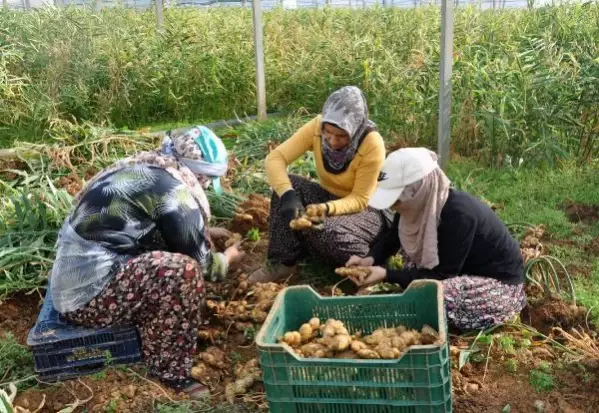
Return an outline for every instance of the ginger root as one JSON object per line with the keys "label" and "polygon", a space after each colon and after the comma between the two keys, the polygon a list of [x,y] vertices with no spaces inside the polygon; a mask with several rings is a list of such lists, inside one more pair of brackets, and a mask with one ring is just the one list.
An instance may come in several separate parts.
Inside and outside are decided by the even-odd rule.
{"label": "ginger root", "polygon": [[300,333],[302,342],[308,342],[313,336],[314,331],[311,325],[307,323],[305,324],[304,324],[300,327],[299,332]]}
{"label": "ginger root", "polygon": [[303,215],[289,222],[290,228],[294,230],[306,230],[310,229],[315,230],[321,230],[324,228],[323,226],[326,216],[326,206],[318,204],[320,205],[309,205]]}
{"label": "ginger root", "polygon": [[312,227],[312,223],[309,219],[301,217],[290,221],[290,228],[293,230],[302,230],[309,229]]}
{"label": "ginger root", "polygon": [[329,318],[323,325],[319,318],[313,318],[307,323],[302,324],[298,331],[286,332],[281,340],[291,346],[299,357],[318,358],[340,358],[349,359],[357,357],[364,359],[397,359],[413,345],[428,344],[434,344],[439,343],[439,333],[428,325],[423,326],[421,331],[410,329],[404,326],[377,329],[370,334],[363,337],[359,330],[351,336],[342,321]]}
{"label": "ginger root", "polygon": [[216,347],[209,347],[207,350],[199,354],[198,358],[211,367],[218,369],[225,369],[226,365],[225,361],[226,357],[223,351]]}
{"label": "ginger root", "polygon": [[242,241],[242,235],[238,233],[233,233],[231,237],[225,242],[225,248],[228,248]]}
{"label": "ginger root", "polygon": [[358,340],[353,340],[351,344],[351,350],[355,352],[356,353],[358,353],[360,350],[369,349],[369,346],[363,342],[362,342]]}
{"label": "ginger root", "polygon": [[358,350],[357,354],[359,358],[366,359],[379,359],[381,358],[379,354],[379,353],[374,350],[368,349],[363,349],[359,351]]}
{"label": "ginger root", "polygon": [[284,334],[282,341],[292,347],[295,347],[300,345],[302,340],[301,335],[298,331],[293,331],[295,332],[288,332]]}
{"label": "ginger root", "polygon": [[421,328],[420,341],[425,345],[435,344],[439,338],[438,332],[428,325],[424,325],[422,329]]}
{"label": "ginger root", "polygon": [[258,365],[257,359],[252,359],[241,367],[236,368],[235,375],[237,379],[234,383],[229,383],[225,389],[225,395],[227,400],[230,404],[234,404],[236,396],[244,394],[253,386],[255,382],[261,380],[261,371]]}
{"label": "ginger root", "polygon": [[317,343],[310,343],[302,346],[300,349],[303,357],[312,358],[326,358],[332,354],[324,345]]}
{"label": "ginger root", "polygon": [[335,269],[335,274],[345,277],[350,277],[348,276],[354,277],[362,281],[370,275],[371,270],[367,267],[354,266],[356,267],[340,267]]}

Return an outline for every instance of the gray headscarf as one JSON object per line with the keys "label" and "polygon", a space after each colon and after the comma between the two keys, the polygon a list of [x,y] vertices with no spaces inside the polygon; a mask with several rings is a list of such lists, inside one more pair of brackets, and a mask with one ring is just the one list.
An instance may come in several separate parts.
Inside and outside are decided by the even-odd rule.
{"label": "gray headscarf", "polygon": [[346,86],[332,93],[328,98],[324,105],[322,113],[322,126],[327,123],[337,127],[345,131],[350,136],[350,142],[347,147],[337,151],[330,147],[324,136],[321,137],[323,158],[323,162],[326,170],[332,173],[339,173],[344,171],[353,159],[361,142],[363,137],[369,132],[376,129],[376,125],[368,119],[368,108],[365,96],[359,88],[354,86]]}

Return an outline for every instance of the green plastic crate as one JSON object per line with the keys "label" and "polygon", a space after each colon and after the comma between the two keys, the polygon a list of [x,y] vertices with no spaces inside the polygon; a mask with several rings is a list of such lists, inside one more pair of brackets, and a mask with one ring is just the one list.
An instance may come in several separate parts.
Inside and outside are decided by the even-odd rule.
{"label": "green plastic crate", "polygon": [[[451,380],[442,285],[439,281],[419,280],[412,283],[403,294],[347,297],[322,297],[309,286],[288,287],[280,293],[256,339],[267,397],[271,413],[414,413],[451,412]],[[319,317],[323,322],[330,318],[342,320],[351,333],[359,330],[368,335],[377,328],[401,325],[419,329],[426,323],[438,330],[443,344],[414,346],[398,360],[307,359],[296,356],[287,344],[279,344],[278,339],[287,331],[296,330],[312,317]]]}

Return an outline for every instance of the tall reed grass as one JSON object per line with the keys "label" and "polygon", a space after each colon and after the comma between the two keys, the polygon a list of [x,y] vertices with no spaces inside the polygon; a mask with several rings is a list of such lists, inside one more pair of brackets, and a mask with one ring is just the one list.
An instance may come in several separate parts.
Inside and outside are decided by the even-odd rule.
{"label": "tall reed grass", "polygon": [[[28,13],[0,10],[0,138],[38,141],[50,135],[56,120],[85,121],[134,128],[155,122],[218,119],[255,111],[255,75],[250,11],[239,9],[168,9],[164,34],[156,34],[154,13],[111,8],[96,12],[77,9],[46,9]],[[463,155],[476,155],[497,163],[510,158],[547,163],[574,156],[583,161],[598,156],[599,110],[599,4],[586,4],[526,10],[481,11],[474,8],[461,8],[456,12],[453,93],[453,150]],[[316,113],[331,90],[350,83],[360,86],[367,94],[372,116],[389,140],[397,139],[407,144],[434,145],[436,135],[440,18],[438,9],[426,7],[413,9],[319,10],[274,10],[265,14],[265,49],[268,106],[271,111],[303,108]]]}

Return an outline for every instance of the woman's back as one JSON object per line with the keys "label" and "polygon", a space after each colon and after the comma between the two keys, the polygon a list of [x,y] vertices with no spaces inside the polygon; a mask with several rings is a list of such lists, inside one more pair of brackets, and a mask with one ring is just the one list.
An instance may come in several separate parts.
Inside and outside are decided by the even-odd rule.
{"label": "woman's back", "polygon": [[154,250],[166,250],[180,252],[185,252],[199,260],[204,258],[205,253],[201,251],[194,251],[193,245],[205,245],[203,230],[205,226],[205,215],[185,185],[162,168],[146,165],[136,165],[122,168],[102,176],[86,189],[71,217],[71,223],[79,235],[85,239],[99,243],[115,252],[135,255]]}

